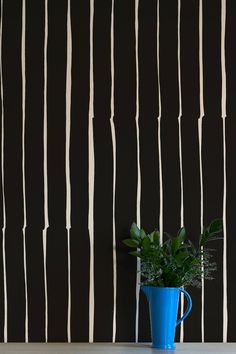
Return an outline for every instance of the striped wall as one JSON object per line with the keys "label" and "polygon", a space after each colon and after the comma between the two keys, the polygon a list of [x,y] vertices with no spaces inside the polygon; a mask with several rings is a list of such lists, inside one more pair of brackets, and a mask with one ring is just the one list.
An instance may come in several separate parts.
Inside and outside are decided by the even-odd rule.
{"label": "striped wall", "polygon": [[[147,303],[139,287],[140,277],[135,273],[141,264],[131,257],[120,241],[127,236],[132,220],[148,230],[158,227],[163,240],[163,230],[173,233],[184,224],[192,241],[196,241],[203,226],[216,217],[224,217],[224,239],[216,244],[215,257],[219,267],[213,282],[202,281],[202,289],[190,289],[194,305],[191,315],[177,331],[177,340],[197,342],[235,341],[234,318],[236,314],[236,289],[234,273],[235,250],[234,220],[236,207],[236,122],[234,118],[236,111],[236,60],[235,41],[236,5],[234,0],[36,0],[1,0],[0,39],[1,147],[1,232],[0,273],[0,340],[4,342],[80,342],[108,341],[117,342],[150,341],[150,332]],[[184,311],[184,299],[181,298],[180,313]]]}

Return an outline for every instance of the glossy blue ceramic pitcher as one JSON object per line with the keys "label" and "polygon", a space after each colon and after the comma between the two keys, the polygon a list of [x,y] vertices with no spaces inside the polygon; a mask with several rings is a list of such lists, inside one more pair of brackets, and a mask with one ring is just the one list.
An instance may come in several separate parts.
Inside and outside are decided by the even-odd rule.
{"label": "glossy blue ceramic pitcher", "polygon": [[[145,286],[140,287],[147,297],[149,305],[150,319],[151,324],[152,340],[152,348],[169,349],[174,349],[175,345],[174,343],[176,327],[187,317],[191,310],[192,306],[192,301],[190,296],[187,291],[181,288],[163,287]],[[179,298],[180,291],[184,293],[188,301],[186,313],[177,321]]]}

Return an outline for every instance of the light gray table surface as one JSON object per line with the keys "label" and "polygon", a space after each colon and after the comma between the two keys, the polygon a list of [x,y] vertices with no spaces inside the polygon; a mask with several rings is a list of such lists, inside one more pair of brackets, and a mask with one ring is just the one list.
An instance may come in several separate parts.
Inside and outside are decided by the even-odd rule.
{"label": "light gray table surface", "polygon": [[27,344],[19,343],[8,343],[6,344],[0,343],[0,354],[15,354],[19,353],[32,354],[71,354],[110,354],[160,354],[195,354],[199,353],[203,354],[218,353],[236,353],[236,343],[229,343],[225,344],[219,343],[190,343],[176,344],[176,349],[167,351],[152,349],[150,344],[117,344],[110,344],[106,343],[96,344],[87,344],[77,343],[79,344],[51,343],[46,344],[42,343],[31,343]]}

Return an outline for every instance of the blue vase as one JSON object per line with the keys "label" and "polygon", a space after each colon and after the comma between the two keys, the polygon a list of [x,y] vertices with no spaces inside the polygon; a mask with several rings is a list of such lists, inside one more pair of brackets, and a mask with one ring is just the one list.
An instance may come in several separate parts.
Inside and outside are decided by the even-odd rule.
{"label": "blue vase", "polygon": [[[192,306],[192,301],[190,296],[187,291],[181,288],[163,287],[146,286],[142,286],[141,289],[145,294],[148,300],[151,326],[152,340],[152,347],[162,349],[175,349],[175,345],[174,343],[176,327],[187,317],[191,310]],[[179,298],[180,291],[184,293],[186,297],[188,302],[187,309],[184,315],[177,321]]]}

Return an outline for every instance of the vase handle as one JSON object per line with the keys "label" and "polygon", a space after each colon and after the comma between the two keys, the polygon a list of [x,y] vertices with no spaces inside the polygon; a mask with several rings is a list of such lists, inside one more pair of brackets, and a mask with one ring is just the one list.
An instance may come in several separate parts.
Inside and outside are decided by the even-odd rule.
{"label": "vase handle", "polygon": [[189,314],[192,308],[192,300],[188,292],[182,288],[180,288],[180,291],[183,292],[187,299],[188,303],[187,309],[183,316],[177,321],[176,326],[178,326]]}

